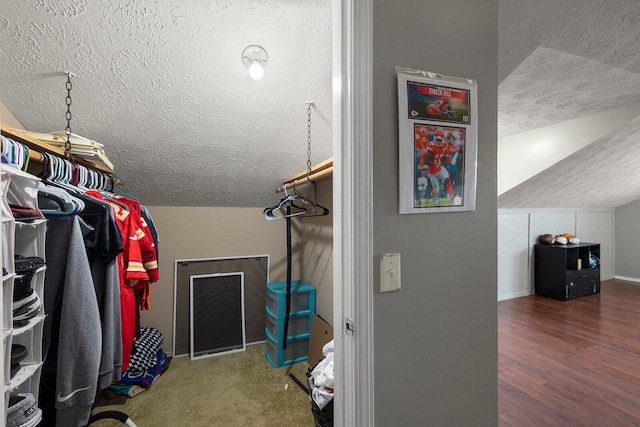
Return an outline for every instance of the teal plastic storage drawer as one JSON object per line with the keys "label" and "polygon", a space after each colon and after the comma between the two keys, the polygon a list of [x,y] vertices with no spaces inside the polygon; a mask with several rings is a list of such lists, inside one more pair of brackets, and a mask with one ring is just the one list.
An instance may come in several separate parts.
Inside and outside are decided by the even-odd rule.
{"label": "teal plastic storage drawer", "polygon": [[[311,327],[311,314],[306,314],[300,315],[296,314],[289,317],[287,336],[289,338],[295,338],[305,334],[309,335]],[[266,327],[272,337],[277,341],[281,341],[284,334],[284,319],[280,319],[266,306]]]}
{"label": "teal plastic storage drawer", "polygon": [[[311,314],[315,313],[315,288],[302,280],[295,280],[291,282],[291,291],[290,314]],[[286,304],[286,282],[269,282],[267,285],[267,308],[281,321],[285,318]]]}
{"label": "teal plastic storage drawer", "polygon": [[268,328],[265,328],[267,339],[265,353],[266,358],[271,365],[277,368],[287,365],[301,362],[307,360],[309,340],[309,334],[303,335],[296,338],[289,338],[287,341],[287,348],[283,351],[281,343],[274,339],[269,332]]}

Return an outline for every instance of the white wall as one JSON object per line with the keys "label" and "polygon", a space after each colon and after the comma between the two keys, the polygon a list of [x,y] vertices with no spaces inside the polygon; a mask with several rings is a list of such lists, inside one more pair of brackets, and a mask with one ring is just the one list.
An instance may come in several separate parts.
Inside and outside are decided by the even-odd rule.
{"label": "white wall", "polygon": [[638,200],[616,209],[616,243],[615,272],[616,278],[640,282],[640,200]]}
{"label": "white wall", "polygon": [[640,103],[627,106],[520,133],[499,138],[498,143],[498,196],[514,187],[602,137],[620,126],[625,124],[634,119],[640,114]]}
{"label": "white wall", "polygon": [[17,129],[25,129],[23,125],[17,119],[14,115],[6,106],[2,100],[0,100],[0,115],[2,119],[1,123]]}
{"label": "white wall", "polygon": [[514,298],[530,294],[531,246],[529,239],[529,216],[528,212],[510,210],[506,211],[501,210],[498,214],[498,300]]}
{"label": "white wall", "polygon": [[577,210],[557,209],[500,209],[498,213],[498,300],[514,298],[534,294],[534,269],[533,248],[539,236],[543,234],[558,234],[571,233],[584,242],[597,243],[601,244],[601,280],[614,278],[615,209],[581,209]]}

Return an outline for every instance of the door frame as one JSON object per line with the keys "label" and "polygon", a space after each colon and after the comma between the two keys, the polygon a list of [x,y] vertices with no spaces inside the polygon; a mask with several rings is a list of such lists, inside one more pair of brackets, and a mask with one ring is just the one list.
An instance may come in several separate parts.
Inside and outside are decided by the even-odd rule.
{"label": "door frame", "polygon": [[373,253],[373,196],[372,92],[372,0],[333,0],[333,142],[334,162],[333,183],[334,205],[334,316],[335,362],[335,388],[334,415],[335,425],[347,427],[374,426]]}

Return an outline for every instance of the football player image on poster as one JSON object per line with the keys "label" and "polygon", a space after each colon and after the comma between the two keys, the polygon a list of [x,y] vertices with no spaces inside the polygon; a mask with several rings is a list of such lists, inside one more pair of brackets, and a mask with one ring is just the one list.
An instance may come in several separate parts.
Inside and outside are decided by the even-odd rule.
{"label": "football player image on poster", "polygon": [[464,144],[465,132],[464,128],[436,126],[414,123],[415,149],[415,182],[414,207],[433,207],[456,206],[462,205],[464,189]]}
{"label": "football player image on poster", "polygon": [[456,212],[475,210],[476,194],[478,136],[477,82],[471,79],[447,76],[431,72],[400,67],[396,67],[398,90],[399,142],[399,214]]}
{"label": "football player image on poster", "polygon": [[414,119],[423,119],[466,124],[470,123],[469,106],[469,91],[456,89],[442,86],[431,85],[408,81],[407,84],[407,94],[409,118]]}

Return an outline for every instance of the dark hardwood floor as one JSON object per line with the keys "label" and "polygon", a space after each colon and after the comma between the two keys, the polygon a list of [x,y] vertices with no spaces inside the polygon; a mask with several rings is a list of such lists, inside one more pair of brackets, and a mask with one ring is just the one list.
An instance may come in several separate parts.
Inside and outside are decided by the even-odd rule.
{"label": "dark hardwood floor", "polygon": [[640,286],[629,282],[610,280],[602,282],[600,294],[563,302],[535,295],[498,302],[498,377],[499,427],[581,426],[608,427],[640,426]]}

